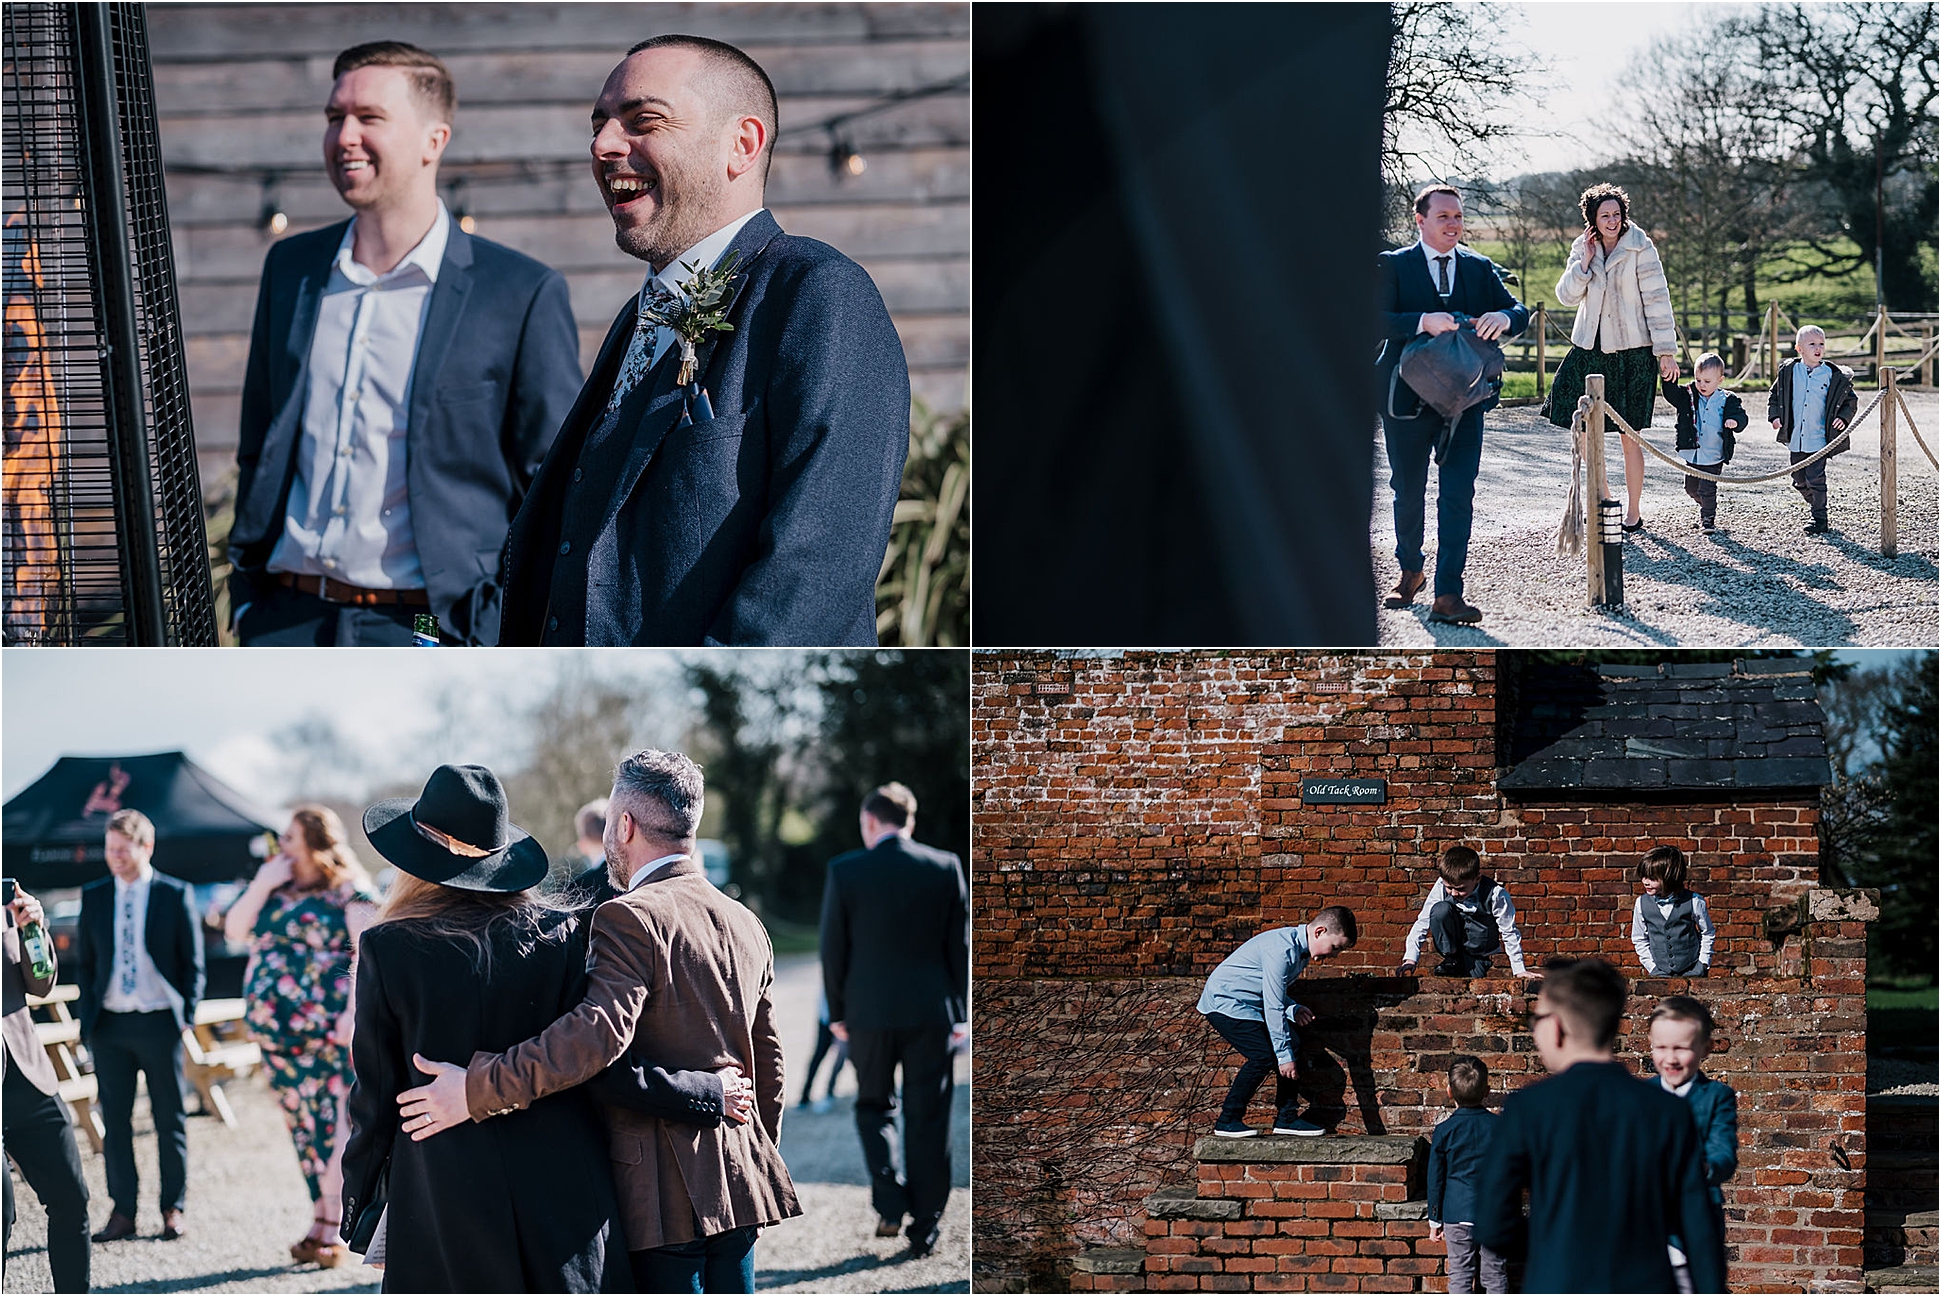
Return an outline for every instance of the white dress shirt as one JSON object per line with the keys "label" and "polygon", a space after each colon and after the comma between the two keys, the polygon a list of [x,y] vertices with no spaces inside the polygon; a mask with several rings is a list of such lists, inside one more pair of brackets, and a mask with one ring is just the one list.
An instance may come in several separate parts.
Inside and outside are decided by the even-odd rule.
{"label": "white dress shirt", "polygon": [[[1455,246],[1447,253],[1438,252],[1425,242],[1419,240],[1417,245],[1421,250],[1426,260],[1431,282],[1445,299],[1455,291],[1457,278],[1457,252]],[[1441,292],[1442,283],[1441,268],[1438,263],[1439,259],[1447,257],[1447,276],[1449,287],[1448,295]]]}
{"label": "white dress shirt", "polygon": [[654,873],[668,864],[689,858],[686,854],[677,853],[664,856],[649,862],[636,872],[626,888],[629,892],[642,884]]}
{"label": "white dress shirt", "polygon": [[449,238],[451,219],[442,202],[430,231],[392,270],[380,275],[353,259],[357,217],[345,231],[324,290],[310,349],[301,438],[284,531],[271,555],[269,570],[330,577],[356,586],[378,589],[423,589],[425,582],[411,523],[407,482],[407,436],[413,375],[424,319]]}
{"label": "white dress shirt", "polygon": [[[1516,926],[1514,905],[1503,886],[1499,882],[1493,890],[1489,902],[1489,912],[1496,924],[1503,951],[1510,963],[1513,974],[1524,977],[1527,973],[1519,932]],[[1433,907],[1444,900],[1454,901],[1459,897],[1438,877],[1406,937],[1404,963],[1417,964],[1427,934]],[[1460,893],[1465,900],[1472,892]]]}
{"label": "white dress shirt", "polygon": [[103,1010],[121,1013],[149,1012],[173,1009],[180,1011],[184,999],[161,975],[146,946],[146,913],[151,890],[152,868],[145,866],[136,882],[125,882],[117,877],[113,879],[114,905],[110,973],[102,1004]]}

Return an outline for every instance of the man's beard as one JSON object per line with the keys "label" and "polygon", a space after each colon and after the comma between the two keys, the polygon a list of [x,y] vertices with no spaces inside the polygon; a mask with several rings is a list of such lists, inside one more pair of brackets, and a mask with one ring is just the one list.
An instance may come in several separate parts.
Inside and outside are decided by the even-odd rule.
{"label": "man's beard", "polygon": [[718,209],[716,188],[698,174],[677,174],[664,167],[658,171],[657,179],[662,207],[654,219],[644,225],[624,228],[616,224],[616,246],[628,255],[646,262],[658,272],[663,272],[679,257],[713,232],[723,222],[711,222],[705,213]]}
{"label": "man's beard", "polygon": [[626,892],[628,880],[625,874],[626,867],[624,859],[610,848],[605,849],[605,863],[607,878],[617,892]]}

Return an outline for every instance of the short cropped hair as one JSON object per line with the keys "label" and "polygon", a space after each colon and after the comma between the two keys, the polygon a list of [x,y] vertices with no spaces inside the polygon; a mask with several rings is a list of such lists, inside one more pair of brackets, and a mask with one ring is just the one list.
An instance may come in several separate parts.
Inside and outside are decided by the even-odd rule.
{"label": "short cropped hair", "polygon": [[772,81],[762,67],[742,50],[725,42],[691,35],[667,34],[638,42],[627,51],[629,56],[652,49],[669,47],[691,49],[702,54],[711,74],[710,97],[715,104],[729,103],[737,114],[755,115],[763,121],[767,135],[762,158],[762,176],[766,179],[779,126],[778,100]]}
{"label": "short cropped hair", "polygon": [[1546,963],[1540,993],[1580,1033],[1589,1037],[1597,1048],[1608,1048],[1616,1042],[1621,1028],[1627,995],[1626,981],[1615,967],[1601,959],[1589,958],[1578,960],[1552,959]]}
{"label": "short cropped hair", "polygon": [[1490,1093],[1488,1066],[1479,1058],[1471,1055],[1459,1055],[1452,1059],[1448,1071],[1450,1092],[1458,1104],[1465,1107],[1479,1107],[1484,1105]]}
{"label": "short cropped hair", "polygon": [[899,782],[892,782],[874,789],[862,803],[862,812],[870,815],[879,822],[900,829],[912,823],[917,813],[917,799],[910,789]]}
{"label": "short cropped hair", "polygon": [[609,803],[609,815],[620,809],[628,813],[649,833],[675,840],[689,840],[697,835],[704,807],[704,780],[701,768],[683,754],[648,748],[624,759],[615,770],[613,795]]}
{"label": "short cropped hair", "polygon": [[1811,324],[1807,324],[1798,329],[1796,333],[1796,345],[1809,334],[1817,335],[1824,341],[1827,335],[1821,326]]}
{"label": "short cropped hair", "polygon": [[1614,200],[1619,204],[1622,224],[1621,231],[1630,229],[1628,193],[1616,184],[1600,183],[1585,189],[1580,196],[1580,210],[1587,227],[1595,225],[1595,214],[1605,201]]}
{"label": "short cropped hair", "polygon": [[1637,869],[1637,880],[1650,880],[1663,883],[1675,891],[1684,889],[1688,874],[1688,861],[1682,850],[1674,846],[1666,845],[1653,848],[1644,855]]}
{"label": "short cropped hair", "polygon": [[1436,871],[1445,884],[1454,885],[1474,881],[1480,874],[1480,857],[1476,851],[1466,846],[1456,845],[1443,851],[1436,863]]}
{"label": "short cropped hair", "polygon": [[332,70],[333,81],[358,68],[370,66],[395,67],[404,70],[418,103],[435,120],[449,125],[455,120],[456,98],[454,82],[445,64],[433,54],[407,43],[394,41],[375,41],[353,46],[338,55]]}
{"label": "short cropped hair", "polygon": [[151,847],[155,844],[155,829],[151,820],[142,812],[132,809],[122,809],[112,814],[107,825],[107,831],[122,834],[138,846]]}
{"label": "short cropped hair", "polygon": [[1723,358],[1715,352],[1704,352],[1697,358],[1694,368],[1694,373],[1710,369],[1715,369],[1723,373],[1725,366]]}
{"label": "short cropped hair", "polygon": [[600,838],[603,834],[607,815],[608,799],[603,797],[587,803],[576,812],[575,819],[576,834],[580,838]]}
{"label": "short cropped hair", "polygon": [[1679,995],[1663,998],[1654,1010],[1649,1020],[1651,1024],[1662,1019],[1697,1023],[1699,1027],[1699,1036],[1709,1047],[1715,1027],[1714,1018],[1702,1002],[1690,996]]}
{"label": "short cropped hair", "polygon": [[1346,906],[1333,905],[1322,908],[1315,916],[1314,923],[1343,937],[1350,948],[1358,941],[1358,927],[1354,913]]}
{"label": "short cropped hair", "polygon": [[1455,186],[1445,183],[1428,185],[1419,191],[1414,200],[1414,209],[1417,214],[1426,216],[1433,196],[1439,194],[1445,194],[1454,198],[1461,204],[1462,196],[1460,192]]}

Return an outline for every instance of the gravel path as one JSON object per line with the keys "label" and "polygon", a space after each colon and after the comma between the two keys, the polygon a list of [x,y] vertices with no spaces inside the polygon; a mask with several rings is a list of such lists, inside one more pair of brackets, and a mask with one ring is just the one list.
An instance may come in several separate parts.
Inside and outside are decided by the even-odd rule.
{"label": "gravel path", "polygon": [[[1584,559],[1556,555],[1555,537],[1565,500],[1570,462],[1569,438],[1531,407],[1495,410],[1488,416],[1466,578],[1466,597],[1486,614],[1475,628],[1428,624],[1429,590],[1409,609],[1376,613],[1383,645],[1644,647],[1932,646],[1937,640],[1937,474],[1903,427],[1899,440],[1899,556],[1891,561],[1878,555],[1878,410],[1860,426],[1851,450],[1828,461],[1834,533],[1805,536],[1806,506],[1785,478],[1751,487],[1720,487],[1719,529],[1709,537],[1696,529],[1696,510],[1673,469],[1648,456],[1641,510],[1647,529],[1626,539],[1624,558],[1625,607],[1617,612],[1586,607]],[[1388,466],[1378,430],[1375,497],[1371,531],[1378,588],[1385,593],[1396,582]],[[1748,475],[1784,467],[1785,455],[1761,424],[1743,438],[1729,472]],[[1927,390],[1905,394],[1917,427],[1936,450],[1941,398]],[[1671,415],[1661,399],[1651,439],[1667,450],[1675,443]],[[1611,493],[1621,499],[1622,464],[1615,434],[1609,446]],[[1434,480],[1428,497],[1428,570],[1434,578]],[[1863,410],[1873,393],[1860,393]]]}
{"label": "gravel path", "polygon": [[[286,1248],[307,1230],[310,1212],[307,1195],[279,1110],[261,1074],[227,1088],[239,1127],[229,1130],[213,1117],[190,1117],[188,1236],[162,1243],[154,1204],[155,1146],[145,1096],[137,1101],[137,1151],[144,1196],[138,1239],[93,1247],[92,1280],[96,1292],[376,1292],[381,1275],[358,1264],[330,1271],[291,1265]],[[757,1249],[757,1286],[763,1291],[940,1292],[969,1290],[969,1067],[960,1057],[953,1127],[953,1191],[938,1250],[923,1260],[908,1259],[902,1239],[877,1239],[853,1118],[854,1072],[846,1069],[829,1113],[790,1106],[784,1122],[782,1146],[805,1214],[766,1232]],[[789,1067],[791,1103],[797,1095],[815,1038],[819,967],[813,955],[779,959],[774,995]],[[46,1258],[44,1212],[10,1164],[18,1212],[4,1277],[7,1292],[52,1290]],[[96,1228],[108,1215],[103,1162],[81,1142]]]}

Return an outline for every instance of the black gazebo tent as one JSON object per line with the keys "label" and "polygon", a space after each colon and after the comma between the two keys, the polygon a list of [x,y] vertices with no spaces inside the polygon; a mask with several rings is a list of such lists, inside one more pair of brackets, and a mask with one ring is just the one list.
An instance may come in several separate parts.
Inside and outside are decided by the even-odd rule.
{"label": "black gazebo tent", "polygon": [[155,823],[157,836],[154,864],[160,871],[194,884],[228,881],[249,877],[261,862],[250,850],[252,838],[274,830],[270,817],[243,795],[192,763],[181,751],[129,757],[62,757],[38,780],[5,803],[0,823],[0,852],[6,874],[32,892],[79,886],[107,875],[104,852],[105,827],[114,810],[139,809]]}

